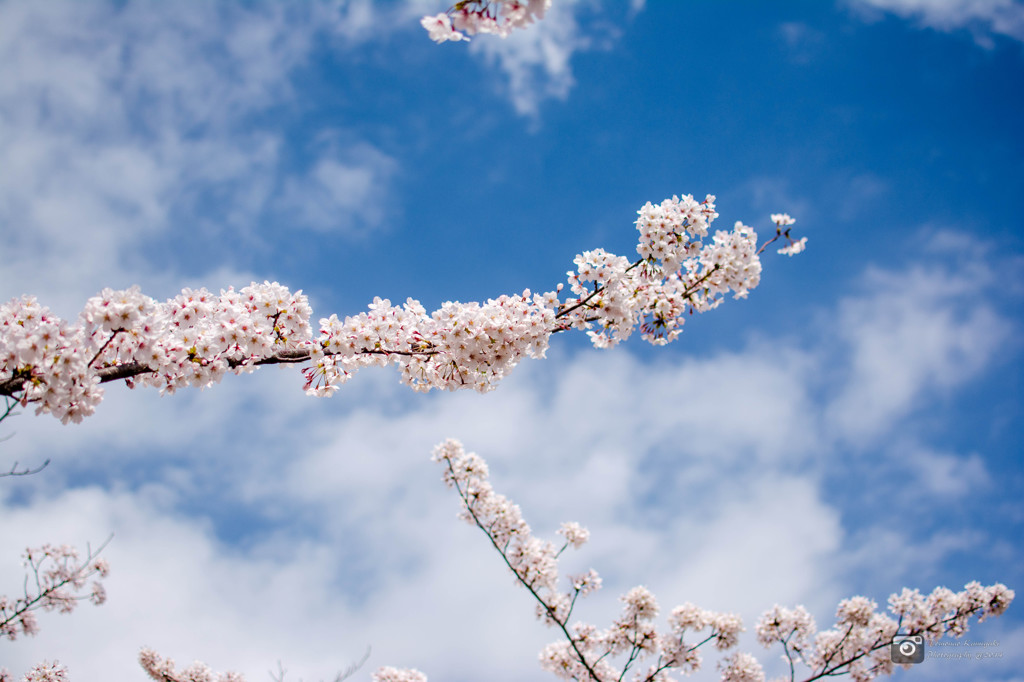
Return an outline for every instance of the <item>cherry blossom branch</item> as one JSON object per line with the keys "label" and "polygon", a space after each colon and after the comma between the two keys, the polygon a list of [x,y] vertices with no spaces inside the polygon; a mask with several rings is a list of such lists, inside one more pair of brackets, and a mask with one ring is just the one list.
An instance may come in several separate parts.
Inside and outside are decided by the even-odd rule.
{"label": "cherry blossom branch", "polygon": [[[236,672],[216,673],[204,663],[197,661],[178,672],[173,659],[163,657],[153,650],[148,648],[140,649],[138,660],[140,665],[150,678],[158,682],[245,682],[244,676]],[[332,682],[342,682],[350,677],[362,667],[369,658],[371,651],[369,646],[362,658],[348,667],[333,678]],[[421,682],[421,680],[411,677],[391,680],[374,673],[374,682]],[[276,682],[284,682],[286,671],[278,661],[278,671],[270,673],[270,678]],[[426,682],[426,678],[422,677],[422,682]]]}
{"label": "cherry blossom branch", "polygon": [[46,459],[42,464],[34,468],[25,468],[18,471],[18,463],[16,460],[12,465],[10,471],[4,472],[0,472],[0,478],[4,477],[25,476],[32,475],[40,472],[50,464],[51,459]]}
{"label": "cherry blossom branch", "polygon": [[18,401],[7,395],[4,395],[4,411],[2,415],[0,415],[0,422],[15,414],[13,411],[18,405]]}
{"label": "cherry blossom branch", "polygon": [[162,657],[151,649],[144,648],[140,651],[138,660],[142,668],[155,682],[244,682],[244,678],[240,674],[233,672],[224,673],[217,675],[204,663],[196,662],[179,672],[176,669],[173,659]]}
{"label": "cherry blossom branch", "polygon": [[[791,610],[777,606],[763,615],[756,628],[759,642],[767,648],[780,642],[790,665],[790,682],[796,681],[793,651],[812,671],[802,682],[807,682],[850,673],[854,679],[867,681],[893,672],[895,665],[910,665],[912,660],[898,660],[892,645],[920,636],[920,647],[925,642],[934,642],[944,636],[960,637],[967,632],[970,618],[977,615],[979,623],[989,617],[1001,615],[1014,599],[1014,591],[999,583],[986,587],[971,581],[959,594],[940,586],[925,598],[916,590],[906,589],[889,597],[889,610],[896,618],[876,612],[877,603],[860,596],[841,601],[836,614],[837,628],[816,634],[813,618],[801,607]],[[916,651],[919,644],[911,640]]]}
{"label": "cherry blossom branch", "polygon": [[[578,597],[599,588],[601,580],[593,570],[572,580],[572,593],[558,593],[558,558],[569,545],[580,547],[590,536],[579,524],[566,523],[559,531],[567,540],[561,549],[533,537],[517,506],[491,488],[486,462],[474,453],[466,453],[459,441],[449,439],[435,448],[432,459],[444,465],[443,481],[457,492],[462,503],[462,518],[482,530],[518,581],[538,601],[537,615],[547,624],[557,626],[566,641],[550,645],[541,654],[542,667],[563,679],[597,682],[622,681],[634,664],[657,655],[654,665],[634,677],[645,682],[669,682],[668,671],[693,672],[702,666],[698,649],[709,642],[722,651],[735,646],[742,624],[737,615],[712,613],[690,604],[675,608],[669,618],[670,634],[659,634],[651,623],[659,608],[652,594],[643,587],[634,588],[621,598],[626,604],[623,615],[605,632],[581,622],[570,628],[567,623]],[[846,674],[861,682],[892,673],[896,663],[911,663],[895,659],[893,643],[920,635],[923,641],[934,641],[945,635],[963,636],[972,615],[981,620],[1005,612],[1015,593],[1001,584],[984,587],[974,581],[958,594],[939,587],[927,599],[911,589],[889,597],[890,610],[899,620],[874,612],[875,603],[861,596],[842,601],[837,610],[837,629],[816,633],[813,619],[801,605],[792,610],[777,606],[764,614],[756,626],[758,641],[767,648],[780,643],[790,667],[790,682],[796,681],[795,657],[812,669],[805,682]],[[765,682],[763,668],[753,656],[743,653],[730,655],[719,664],[724,682]],[[711,632],[692,646],[685,642],[686,631],[697,632],[708,628]],[[616,671],[609,662],[613,656],[625,657],[620,670]]]}
{"label": "cherry blossom branch", "polygon": [[[60,319],[29,296],[0,305],[0,395],[74,423],[93,413],[103,396],[102,384],[123,379],[129,387],[151,385],[168,394],[186,386],[209,387],[229,372],[242,373],[270,364],[311,364],[303,369],[306,393],[329,397],[362,366],[397,365],[403,381],[417,391],[473,389],[487,392],[524,357],[544,358],[551,335],[571,328],[585,330],[595,347],[606,348],[626,340],[639,325],[642,339],[659,346],[679,336],[687,314],[715,309],[729,295],[742,299],[759,284],[761,268],[755,231],[737,221],[732,231],[708,232],[717,215],[713,195],[699,202],[689,195],[642,206],[635,224],[640,236],[636,263],[599,249],[578,254],[567,277],[571,296],[561,297],[563,285],[543,294],[506,295],[480,303],[447,302],[430,314],[413,298],[400,307],[377,297],[364,313],[340,319],[335,315],[321,320],[319,336],[313,337],[307,298],[276,283],[254,283],[238,291],[183,290],[179,296],[161,303],[143,295],[137,288],[119,291],[107,289],[89,300],[75,325]],[[787,214],[777,214],[777,230],[793,221]]]}
{"label": "cherry blossom branch", "polygon": [[[33,475],[40,472],[50,464],[51,459],[46,459],[42,464],[34,468],[27,467],[19,470],[17,460],[12,465],[10,471],[4,472],[0,472],[0,478],[6,477],[25,476]],[[0,423],[17,413],[12,412],[18,404],[17,401],[8,396],[4,396],[5,408],[2,414],[0,414]],[[13,433],[0,438],[1,443],[13,437]]]}
{"label": "cherry blossom branch", "polygon": [[[68,682],[67,668],[55,661],[53,662],[44,662],[36,665],[18,681],[20,682]],[[0,669],[0,682],[16,682],[11,675],[6,669]]]}
{"label": "cherry blossom branch", "polygon": [[[528,579],[526,571],[520,571],[519,567],[510,558],[508,551],[513,537],[508,538],[504,545],[499,546],[497,537],[492,532],[499,520],[494,519],[490,525],[485,525],[475,510],[479,496],[472,498],[468,490],[463,490],[463,478],[456,473],[451,457],[443,459],[449,470],[445,480],[450,480],[463,502],[465,511],[474,524],[484,532],[518,582],[531,594],[544,611],[544,615],[561,630],[569,642],[578,660],[594,680],[599,680],[598,674],[587,661],[585,655],[580,651],[574,638],[565,625],[580,593],[579,589],[575,590],[568,608],[565,612],[564,618],[559,618],[556,607],[547,603],[535,588],[535,583]],[[570,545],[567,541],[554,555],[555,560]]]}
{"label": "cherry blossom branch", "polygon": [[[623,615],[607,630],[600,632],[590,624],[579,623],[569,628],[568,621],[578,597],[600,588],[601,580],[595,571],[571,578],[572,591],[568,594],[558,592],[558,558],[567,546],[579,547],[589,539],[589,532],[575,523],[564,523],[559,531],[565,538],[565,545],[556,552],[553,545],[534,538],[518,507],[503,496],[494,492],[489,481],[486,463],[474,453],[466,453],[459,442],[449,439],[435,448],[433,458],[444,466],[443,482],[455,489],[463,503],[461,517],[483,531],[518,581],[538,602],[537,614],[547,625],[556,625],[566,641],[547,646],[541,655],[541,665],[563,679],[603,682],[621,681],[634,664],[656,654],[658,661],[645,673],[638,673],[635,679],[650,682],[669,680],[662,673],[671,668],[692,672],[700,667],[698,648],[711,641],[720,651],[734,646],[742,626],[738,616],[705,611],[689,604],[676,608],[669,617],[671,635],[658,635],[651,622],[659,610],[653,595],[643,587],[635,587],[621,598],[626,604]],[[692,647],[685,642],[686,630],[696,632],[710,627],[710,634]],[[617,672],[610,663],[611,657],[624,655],[625,660]]]}
{"label": "cherry blossom branch", "polygon": [[[95,551],[89,548],[85,560],[79,563],[77,550],[67,545],[57,547],[50,545],[27,549],[23,555],[26,566],[30,568],[35,589],[30,588],[28,574],[25,579],[24,596],[12,601],[7,596],[0,596],[0,635],[12,640],[16,639],[19,633],[28,636],[38,633],[38,625],[33,611],[40,610],[71,613],[79,601],[88,599],[98,606],[106,601],[106,592],[100,580],[107,577],[109,570],[108,562],[97,557],[110,542],[111,536]],[[84,589],[88,579],[97,577],[88,595],[74,594]]]}
{"label": "cherry blossom branch", "polygon": [[[567,303],[563,306],[559,308],[555,315],[556,319],[568,316],[572,313],[581,308],[590,307],[590,301],[605,290],[606,286],[597,285],[591,293],[571,305]],[[628,273],[638,266],[645,262],[645,259],[639,259],[630,265],[624,272]],[[561,331],[569,327],[558,327],[553,331]],[[578,277],[573,273],[569,271],[568,275],[572,278]],[[600,319],[595,317],[593,320]]]}
{"label": "cherry blossom branch", "polygon": [[775,236],[763,244],[757,252],[758,256],[770,245],[782,237],[786,238],[788,242],[787,246],[778,250],[779,253],[790,255],[795,255],[805,250],[807,238],[805,237],[795,241],[791,236],[791,230],[790,226],[796,222],[787,214],[772,214],[771,219],[777,226]]}
{"label": "cherry blossom branch", "polygon": [[96,352],[92,359],[89,361],[88,366],[92,366],[114,340],[118,334],[128,331],[127,330],[118,328],[120,329],[113,329],[110,336]]}

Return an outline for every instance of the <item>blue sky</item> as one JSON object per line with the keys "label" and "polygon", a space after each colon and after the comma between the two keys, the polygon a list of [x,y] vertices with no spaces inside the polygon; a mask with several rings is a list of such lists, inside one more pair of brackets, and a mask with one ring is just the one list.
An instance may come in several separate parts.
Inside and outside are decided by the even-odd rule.
{"label": "blue sky", "polygon": [[[902,587],[960,589],[969,579],[1024,588],[1021,344],[1024,237],[1024,5],[1010,0],[556,3],[547,20],[505,42],[489,36],[438,46],[428,40],[417,18],[444,8],[432,2],[156,3],[0,2],[0,296],[32,294],[69,319],[101,288],[136,285],[160,300],[187,286],[218,289],[274,279],[309,295],[315,318],[357,314],[376,296],[419,299],[427,307],[555,287],[583,249],[634,254],[636,209],[674,194],[718,195],[719,228],[741,220],[768,235],[770,212],[789,212],[810,244],[799,258],[767,255],[759,289],[689,323],[676,344],[653,349],[637,338],[609,351],[592,351],[583,335],[559,334],[544,361],[526,361],[491,394],[412,394],[390,370],[366,369],[328,401],[305,397],[297,370],[269,369],[173,397],[111,385],[97,415],[73,427],[27,413],[3,424],[5,462],[52,462],[42,474],[0,485],[0,591],[10,595],[21,585],[20,550],[43,542],[98,543],[113,532],[108,604],[40,618],[41,636],[3,645],[0,663],[19,675],[41,659],[60,658],[75,679],[144,679],[134,660],[140,646],[263,680],[280,659],[292,680],[328,679],[373,647],[360,680],[380,665],[417,667],[437,680],[544,680],[535,656],[553,638],[477,531],[455,520],[458,504],[429,458],[434,443],[455,436],[491,463],[495,487],[517,501],[537,533],[550,536],[564,519],[590,527],[592,543],[563,563],[566,570],[598,569],[606,583],[578,615],[602,627],[619,611],[618,596],[637,583],[649,586],[665,611],[686,601],[743,614],[748,630],[771,605],[805,603],[825,629],[840,598],[862,593],[880,602]],[[1024,680],[1024,619],[1016,603],[1005,617],[974,627],[967,639],[999,642],[999,661],[928,661],[895,679]],[[771,668],[780,652],[764,652],[748,637],[742,644]]]}

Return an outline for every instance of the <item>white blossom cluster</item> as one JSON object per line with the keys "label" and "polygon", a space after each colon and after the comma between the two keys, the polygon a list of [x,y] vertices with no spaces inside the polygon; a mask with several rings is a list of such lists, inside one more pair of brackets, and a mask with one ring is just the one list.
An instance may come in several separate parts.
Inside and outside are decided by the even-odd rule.
{"label": "white blossom cluster", "polygon": [[777,224],[777,235],[785,237],[788,241],[787,246],[778,249],[778,253],[791,256],[803,252],[806,248],[807,238],[803,237],[798,240],[794,240],[790,235],[790,231],[789,226],[795,224],[795,220],[791,218],[788,214],[771,214],[771,220]]}
{"label": "white blossom cluster", "polygon": [[197,661],[188,667],[178,672],[172,659],[165,659],[152,650],[145,648],[140,651],[139,658],[140,665],[150,677],[158,682],[244,682],[244,678],[238,673],[230,672],[217,675],[205,664]]}
{"label": "white blossom cluster", "polygon": [[[53,662],[44,662],[35,666],[21,678],[20,682],[68,682],[69,678],[67,668],[59,664],[58,660]],[[5,670],[0,670],[0,682],[14,682],[14,678]]]}
{"label": "white blossom cluster", "polygon": [[503,296],[483,304],[448,302],[429,316],[419,302],[410,298],[402,308],[376,297],[367,312],[340,321],[336,315],[322,321],[320,342],[312,347],[313,368],[306,370],[306,391],[316,395],[330,395],[361,366],[396,364],[400,367],[402,381],[418,391],[440,388],[451,390],[470,387],[482,392],[488,391],[526,355],[536,358],[544,358],[551,332],[556,323],[557,296],[554,292],[540,296],[526,291],[520,296]]}
{"label": "white blossom cluster", "polygon": [[[69,545],[56,546],[47,544],[37,548],[27,548],[23,555],[23,562],[34,578],[31,582],[26,580],[24,596],[14,600],[0,594],[0,636],[14,641],[19,635],[32,636],[39,631],[34,611],[39,609],[64,613],[71,613],[80,600],[87,599],[98,606],[106,601],[106,592],[101,580],[109,575],[109,566],[105,560],[92,553],[80,562],[78,551]],[[88,594],[81,594],[93,577]]]}
{"label": "white blossom cluster", "polygon": [[544,17],[551,4],[551,0],[461,0],[447,11],[433,16],[424,16],[421,20],[421,24],[428,32],[430,38],[436,42],[469,40],[468,35],[488,33],[505,38],[514,30],[525,28]]}
{"label": "white blossom cluster", "polygon": [[[702,664],[699,648],[710,641],[716,649],[725,650],[734,646],[743,625],[738,615],[708,611],[688,603],[673,610],[668,618],[669,630],[659,634],[654,623],[659,607],[652,593],[643,586],[637,586],[620,598],[625,604],[622,614],[605,630],[601,631],[586,622],[573,624],[565,642],[551,643],[540,653],[541,666],[562,679],[606,681],[621,680],[634,664],[652,661],[643,669],[637,670],[633,679],[651,682],[672,682],[674,672],[687,675],[700,669]],[[613,657],[623,657],[627,660],[618,671],[612,663]],[[722,677],[735,682],[744,678]],[[687,634],[694,636],[687,642]]]}
{"label": "white blossom cluster", "polygon": [[92,413],[102,397],[99,379],[90,369],[82,328],[71,326],[51,313],[49,309],[39,305],[34,297],[26,296],[19,300],[15,299],[0,306],[0,378],[24,378],[24,383],[19,398],[23,405],[32,402],[38,403],[37,413],[49,412],[63,421],[80,421],[82,417]]}
{"label": "white blossom cluster", "polygon": [[759,661],[749,653],[734,653],[721,661],[719,667],[722,671],[722,679],[731,682],[764,682],[765,676],[763,669]]}
{"label": "white blossom cluster", "polygon": [[[605,631],[583,622],[568,624],[577,599],[599,588],[602,582],[595,570],[569,578],[570,592],[558,592],[558,556],[570,545],[578,548],[589,539],[589,533],[577,523],[565,523],[558,532],[566,538],[561,549],[533,537],[518,506],[492,489],[486,462],[474,453],[467,453],[460,442],[450,439],[434,448],[433,460],[444,464],[443,481],[458,492],[463,503],[461,517],[484,531],[517,579],[538,600],[538,618],[563,632],[565,639],[547,646],[540,654],[541,667],[563,679],[599,682],[623,680],[633,665],[644,666],[631,677],[638,682],[671,682],[675,673],[687,675],[701,669],[700,647],[710,642],[721,652],[734,647],[743,628],[739,615],[709,611],[689,603],[675,608],[668,617],[668,630],[659,634],[653,622],[660,609],[652,593],[643,586],[634,587],[620,599],[625,603],[622,614]],[[1013,600],[1014,592],[1001,583],[986,587],[972,581],[960,594],[939,587],[926,598],[914,589],[890,596],[889,605],[894,618],[875,612],[876,604],[862,595],[844,600],[838,605],[835,628],[818,633],[813,618],[801,605],[791,610],[777,605],[761,616],[756,628],[757,639],[765,648],[780,645],[791,666],[791,682],[795,679],[795,662],[802,662],[812,670],[811,679],[847,674],[856,682],[863,682],[894,672],[889,647],[898,637],[921,635],[930,643],[945,635],[962,636],[967,630],[969,619],[1002,614]],[[722,682],[764,682],[766,676],[760,663],[749,653],[735,653],[719,661]],[[613,661],[626,659],[618,671]]]}
{"label": "white blossom cluster", "polygon": [[420,671],[413,669],[399,669],[387,666],[379,669],[372,674],[372,682],[427,682],[427,677]]}
{"label": "white blossom cluster", "polygon": [[[569,609],[570,600],[557,592],[558,570],[557,551],[553,544],[534,538],[518,506],[510,503],[505,497],[494,492],[488,480],[489,472],[486,463],[474,453],[466,453],[458,441],[450,439],[435,447],[432,459],[445,465],[443,478],[446,484],[458,491],[464,502],[461,518],[482,527],[505,558],[510,569],[527,588],[555,605],[547,614],[557,620]],[[572,543],[580,547],[588,535],[578,524],[567,524],[562,533],[570,538]]]}
{"label": "white blossom cluster", "polygon": [[[484,530],[517,579],[538,601],[537,616],[548,625],[561,629],[567,640],[548,645],[540,654],[541,667],[563,679],[604,681],[621,680],[630,667],[654,659],[647,671],[637,674],[636,680],[667,682],[673,679],[667,671],[674,669],[685,674],[700,669],[701,660],[697,650],[703,644],[713,640],[716,648],[724,650],[735,646],[742,624],[738,615],[710,612],[690,604],[677,607],[668,617],[669,629],[664,635],[657,632],[653,621],[660,611],[654,596],[643,586],[634,587],[621,598],[625,605],[621,616],[606,630],[581,622],[568,625],[577,599],[600,588],[602,581],[595,570],[569,578],[570,592],[558,592],[558,557],[568,546],[579,547],[589,539],[589,532],[577,523],[564,523],[558,532],[566,539],[561,549],[535,538],[523,518],[519,507],[494,491],[488,479],[488,469],[484,460],[474,453],[467,453],[458,441],[450,439],[434,448],[433,460],[444,464],[443,479],[448,486],[456,489],[464,503],[460,517]],[[737,676],[722,679],[741,681],[749,665],[743,660],[729,667]],[[621,670],[616,670],[612,661],[623,656],[627,659]],[[695,640],[687,642],[687,634],[694,634]],[[700,641],[695,634],[707,630]]]}
{"label": "white blossom cluster", "polygon": [[230,288],[216,297],[204,289],[188,290],[162,304],[141,293],[137,287],[119,291],[107,288],[87,302],[76,327],[68,324],[27,296],[0,306],[0,380],[24,379],[19,401],[38,403],[37,414],[48,412],[68,423],[92,414],[102,398],[100,371],[136,363],[146,370],[126,378],[130,387],[137,383],[158,386],[168,393],[185,386],[207,387],[220,380],[227,371],[252,371],[254,362],[310,345],[310,308],[301,291],[293,294],[278,283],[254,283],[237,292]]}
{"label": "white blossom cluster", "polygon": [[311,362],[304,370],[306,393],[328,397],[358,369],[368,365],[398,365],[403,381],[417,391],[471,389],[487,392],[525,356],[543,359],[551,334],[573,328],[586,330],[596,347],[610,347],[628,338],[637,325],[646,341],[660,346],[677,338],[687,314],[714,309],[730,293],[741,299],[759,283],[761,268],[754,230],[738,222],[732,231],[717,231],[708,243],[709,226],[717,216],[713,195],[698,203],[689,195],[639,209],[638,262],[597,249],[577,256],[567,279],[572,296],[560,300],[561,287],[543,294],[506,295],[480,303],[447,302],[430,314],[411,297],[401,308],[377,297],[366,312],[340,319],[336,315],[320,320],[320,336],[313,338],[307,297],[276,282],[253,283],[237,291],[231,288],[216,295],[204,289],[188,290],[162,303],[142,294],[137,287],[118,291],[106,289],[88,301],[75,326],[60,319],[29,296],[0,305],[0,394],[37,406],[37,412],[76,422],[93,413],[103,396],[102,382],[119,379],[172,392],[185,386],[208,387],[230,372],[252,372],[259,364]]}
{"label": "white blossom cluster", "polygon": [[[576,321],[579,326],[589,328],[589,322],[598,321],[598,330],[587,332],[596,347],[609,347],[628,338],[638,324],[644,340],[656,345],[668,344],[681,333],[686,313],[715,309],[729,292],[742,299],[759,284],[761,271],[756,232],[738,221],[732,231],[716,231],[710,243],[704,242],[711,224],[718,216],[712,194],[699,203],[690,195],[663,200],[659,205],[648,203],[638,211],[636,226],[640,236],[637,251],[642,260],[631,265],[627,259],[609,254],[601,250],[589,251],[576,258],[577,273],[568,272],[571,291],[586,302],[585,311]],[[587,289],[590,282],[594,283],[594,291]]]}
{"label": "white blossom cluster", "polygon": [[765,647],[781,644],[790,665],[801,660],[818,677],[847,674],[856,682],[866,682],[879,676],[891,674],[895,668],[888,648],[895,639],[920,635],[926,642],[934,642],[947,634],[958,638],[967,632],[970,618],[975,617],[980,621],[1003,613],[1015,597],[1014,592],[1001,583],[986,587],[971,581],[959,594],[941,586],[926,597],[916,590],[906,589],[888,598],[890,615],[876,612],[877,604],[863,595],[841,601],[837,609],[835,627],[818,633],[813,619],[802,606],[792,610],[776,606],[762,616],[756,627],[758,641]]}
{"label": "white blossom cluster", "polygon": [[[32,574],[32,581],[26,578],[24,596],[14,600],[0,594],[0,636],[14,641],[19,634],[29,636],[37,634],[39,629],[34,611],[39,609],[64,613],[71,613],[79,601],[86,599],[97,605],[106,602],[106,591],[100,580],[109,576],[109,567],[106,561],[90,551],[87,557],[80,561],[78,551],[69,545],[56,546],[47,544],[37,548],[27,548],[23,555],[23,562]],[[20,682],[66,682],[68,670],[55,661],[38,664],[21,678]],[[14,677],[5,669],[0,669],[0,682],[14,682]],[[89,587],[89,594],[81,594],[91,578],[95,578]]]}

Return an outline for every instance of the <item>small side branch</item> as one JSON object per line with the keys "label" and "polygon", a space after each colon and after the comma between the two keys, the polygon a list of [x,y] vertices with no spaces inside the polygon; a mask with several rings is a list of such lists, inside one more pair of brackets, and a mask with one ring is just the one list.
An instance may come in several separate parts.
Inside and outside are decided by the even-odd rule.
{"label": "small side branch", "polygon": [[51,460],[47,458],[40,466],[33,468],[24,468],[19,470],[17,461],[14,462],[9,472],[0,472],[0,478],[11,476],[26,476],[38,473],[48,466]]}

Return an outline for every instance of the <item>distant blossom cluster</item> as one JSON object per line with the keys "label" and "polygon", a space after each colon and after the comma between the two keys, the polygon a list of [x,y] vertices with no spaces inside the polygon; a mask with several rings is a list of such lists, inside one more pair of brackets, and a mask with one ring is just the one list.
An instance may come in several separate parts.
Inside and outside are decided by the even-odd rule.
{"label": "distant blossom cluster", "polygon": [[[540,654],[541,667],[563,679],[603,682],[623,679],[631,667],[653,659],[645,671],[639,671],[634,679],[663,682],[673,679],[667,671],[673,668],[685,674],[698,670],[702,664],[698,648],[712,640],[718,650],[734,647],[743,625],[736,614],[716,613],[688,604],[675,608],[668,618],[669,631],[658,634],[653,621],[660,611],[654,596],[643,586],[634,587],[621,598],[624,603],[622,615],[605,631],[583,622],[569,624],[577,599],[601,588],[601,579],[595,570],[569,577],[569,592],[559,591],[558,557],[568,546],[581,547],[589,538],[589,533],[577,523],[564,523],[558,533],[566,538],[561,548],[535,538],[517,506],[492,489],[486,462],[474,453],[467,453],[458,441],[450,439],[434,448],[433,459],[444,466],[443,481],[457,491],[463,503],[461,517],[485,532],[516,578],[538,601],[538,618],[562,632],[566,640],[548,645]],[[728,665],[737,671],[749,666],[745,659],[734,659]],[[619,670],[612,662],[623,657],[627,659]],[[728,679],[737,681],[745,678],[737,676]]]}
{"label": "distant blossom cluster", "polygon": [[420,671],[413,669],[399,669],[385,666],[379,669],[372,674],[372,682],[427,682],[427,676]]}
{"label": "distant blossom cluster", "polygon": [[[14,600],[0,594],[0,636],[14,641],[19,635],[33,636],[39,631],[34,611],[39,610],[71,613],[80,601],[86,599],[97,605],[106,602],[106,592],[101,580],[109,575],[109,566],[105,560],[90,552],[85,560],[79,560],[79,551],[68,545],[56,546],[47,544],[37,548],[27,548],[23,555],[23,561],[32,576],[31,582],[26,580],[24,595]],[[89,586],[88,594],[81,593]]]}
{"label": "distant blossom cluster", "polygon": [[[13,600],[0,594],[0,636],[14,641],[19,635],[32,636],[39,630],[34,611],[39,610],[71,613],[79,602],[86,599],[97,605],[106,602],[106,592],[101,580],[109,575],[109,567],[106,561],[90,551],[84,560],[80,560],[78,550],[68,545],[55,546],[47,544],[37,548],[27,548],[23,555],[24,564],[29,570],[32,579],[26,579],[23,596]],[[62,682],[67,679],[65,668],[55,661],[39,664],[21,678],[21,682]],[[0,682],[13,682],[13,678],[7,670],[0,668]],[[88,586],[88,593],[83,593]]]}
{"label": "distant blossom cluster", "polygon": [[[491,488],[487,463],[475,453],[467,453],[460,442],[450,439],[434,448],[433,460],[444,464],[443,481],[457,491],[462,501],[461,518],[482,529],[516,578],[538,601],[538,617],[561,631],[566,639],[549,645],[540,653],[541,667],[563,679],[603,682],[623,679],[635,664],[646,664],[631,677],[639,682],[673,682],[672,672],[688,675],[702,668],[700,647],[710,642],[721,652],[733,648],[743,627],[738,615],[712,612],[689,603],[675,608],[668,616],[668,631],[658,632],[653,622],[660,609],[653,595],[643,586],[634,587],[620,599],[625,603],[622,615],[605,631],[583,622],[568,624],[577,599],[601,587],[601,579],[594,570],[569,578],[570,592],[558,592],[558,556],[569,546],[579,547],[589,539],[589,533],[577,523],[565,523],[559,531],[566,539],[561,549],[535,538],[517,506]],[[796,680],[795,664],[799,662],[812,670],[808,680],[847,674],[856,682],[863,682],[894,672],[889,647],[897,637],[921,635],[930,643],[946,635],[963,636],[972,617],[980,621],[1003,613],[1014,599],[1014,592],[1001,583],[985,587],[974,581],[958,593],[939,587],[926,597],[909,588],[889,598],[891,616],[874,612],[877,604],[861,595],[840,602],[834,628],[818,633],[813,618],[801,605],[792,610],[777,605],[761,616],[756,627],[757,641],[765,647],[781,646],[791,668],[790,681]],[[718,663],[722,682],[765,682],[765,673],[754,655],[735,652]],[[626,660],[618,670],[613,660]]]}
{"label": "distant blossom cluster", "polygon": [[200,662],[196,662],[180,671],[176,669],[173,659],[165,659],[152,650],[145,648],[140,651],[138,660],[144,671],[154,680],[158,682],[244,682],[244,678],[240,674],[232,672],[217,675],[206,665]]}
{"label": "distant blossom cluster", "polygon": [[551,0],[462,0],[445,12],[432,16],[424,16],[421,21],[422,26],[427,30],[430,38],[436,42],[469,40],[468,35],[488,33],[505,38],[514,30],[525,28],[544,17],[551,4]]}
{"label": "distant blossom cluster", "polygon": [[944,587],[936,588],[928,597],[906,587],[901,593],[891,595],[888,600],[890,615],[876,612],[877,603],[860,595],[844,600],[837,607],[835,624],[832,629],[817,632],[814,620],[804,608],[787,609],[777,605],[762,616],[756,626],[757,639],[764,646],[781,645],[790,664],[800,661],[814,672],[815,678],[848,673],[854,682],[864,682],[894,672],[889,646],[895,639],[919,635],[930,644],[947,635],[959,637],[967,632],[970,619],[975,616],[979,622],[1004,613],[1016,595],[1014,591],[999,583],[986,587],[977,582],[970,582],[958,594]]}
{"label": "distant blossom cluster", "polygon": [[803,237],[798,240],[793,240],[790,236],[790,230],[789,226],[795,224],[795,220],[791,218],[788,214],[772,214],[771,219],[777,226],[777,234],[786,237],[789,243],[784,247],[778,249],[778,253],[792,256],[802,252],[806,249],[807,238]]}
{"label": "distant blossom cluster", "polygon": [[[216,673],[205,664],[198,661],[179,671],[172,659],[163,657],[151,649],[145,648],[140,651],[138,659],[143,670],[156,682],[245,682],[245,677],[236,672]],[[427,682],[427,677],[422,673],[413,669],[401,669],[385,666],[374,672],[372,676],[372,682]],[[48,682],[51,678],[27,678],[22,682]],[[14,682],[1,676],[0,682]],[[338,675],[338,680],[344,679],[348,675]],[[63,681],[64,677],[52,679]]]}
{"label": "distant blossom cluster", "polygon": [[[68,682],[69,678],[67,668],[57,661],[51,662],[44,662],[35,666],[21,678],[19,682]],[[0,682],[14,682],[14,678],[5,670],[0,670]]]}
{"label": "distant blossom cluster", "polygon": [[[60,319],[29,295],[0,305],[0,395],[37,406],[36,413],[50,413],[67,424],[91,415],[104,396],[101,383],[117,380],[158,387],[168,393],[187,386],[209,387],[229,373],[249,372],[264,364],[303,363],[306,393],[329,397],[363,365],[398,365],[402,381],[417,391],[470,389],[488,391],[525,356],[543,359],[551,334],[570,329],[585,329],[596,347],[607,348],[627,339],[638,325],[646,342],[664,345],[679,336],[687,313],[711,311],[729,294],[741,299],[759,284],[761,268],[756,232],[741,223],[709,236],[709,227],[718,214],[711,194],[699,202],[689,195],[642,206],[637,219],[639,260],[633,261],[598,249],[577,256],[567,279],[571,295],[561,299],[562,285],[544,294],[505,295],[482,303],[447,302],[430,314],[413,298],[400,307],[377,297],[366,312],[340,319],[336,315],[320,320],[320,333],[314,340],[307,297],[275,282],[253,283],[237,291],[231,288],[216,295],[204,289],[184,289],[180,295],[160,303],[134,287],[126,290],[106,289],[88,301],[76,325]],[[779,214],[775,239],[789,236],[790,216]]]}

